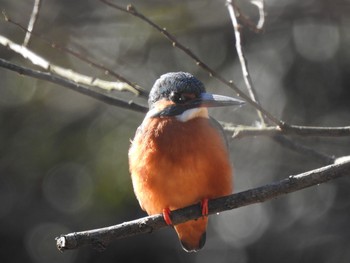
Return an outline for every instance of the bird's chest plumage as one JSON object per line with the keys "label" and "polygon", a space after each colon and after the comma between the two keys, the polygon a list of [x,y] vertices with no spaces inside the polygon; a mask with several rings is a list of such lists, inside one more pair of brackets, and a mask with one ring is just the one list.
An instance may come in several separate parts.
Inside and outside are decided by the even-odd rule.
{"label": "bird's chest plumage", "polygon": [[160,119],[150,119],[142,125],[133,142],[129,152],[130,168],[135,193],[142,207],[150,214],[159,213],[166,207],[173,209],[182,207],[199,201],[204,198],[210,198],[230,194],[232,190],[232,173],[225,145],[220,135],[207,118],[198,118],[185,122],[178,121],[174,118],[164,118]]}

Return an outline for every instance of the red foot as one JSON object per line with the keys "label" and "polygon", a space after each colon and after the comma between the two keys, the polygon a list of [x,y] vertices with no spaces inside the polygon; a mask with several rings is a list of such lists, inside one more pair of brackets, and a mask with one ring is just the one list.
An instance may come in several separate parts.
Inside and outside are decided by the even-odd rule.
{"label": "red foot", "polygon": [[171,212],[169,208],[164,208],[163,211],[163,217],[165,221],[167,224],[168,225],[173,225],[172,221],[170,217],[170,214]]}
{"label": "red foot", "polygon": [[208,205],[208,200],[209,200],[208,198],[204,198],[203,200],[202,198],[201,204],[202,212],[202,216],[208,216],[209,212]]}

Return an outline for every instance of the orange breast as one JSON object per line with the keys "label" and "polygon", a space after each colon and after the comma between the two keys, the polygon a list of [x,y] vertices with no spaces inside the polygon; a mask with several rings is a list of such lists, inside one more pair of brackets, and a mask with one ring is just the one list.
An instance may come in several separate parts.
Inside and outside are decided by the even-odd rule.
{"label": "orange breast", "polygon": [[173,118],[150,118],[145,120],[142,126],[135,136],[129,151],[129,162],[134,190],[141,207],[149,214],[161,213],[164,208],[168,207],[172,210],[196,203],[205,198],[213,198],[230,194],[232,190],[232,172],[226,147],[224,142],[216,128],[212,126],[208,118],[195,118],[186,122],[181,122]]}

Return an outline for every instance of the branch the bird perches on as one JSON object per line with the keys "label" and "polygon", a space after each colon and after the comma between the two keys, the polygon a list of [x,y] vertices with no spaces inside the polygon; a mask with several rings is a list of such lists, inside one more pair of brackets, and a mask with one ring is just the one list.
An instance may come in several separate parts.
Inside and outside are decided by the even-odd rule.
{"label": "branch the bird perches on", "polygon": [[[209,214],[213,214],[229,210],[252,204],[259,203],[282,196],[282,195],[320,184],[337,178],[350,175],[350,156],[340,158],[333,164],[295,175],[292,175],[285,179],[259,187],[216,199],[209,200],[208,209],[209,207]],[[113,240],[129,237],[141,234],[150,233],[154,231],[168,226],[164,220],[162,214],[150,216],[112,226],[96,229],[62,235],[56,238],[56,242],[57,248],[61,251],[75,249],[85,245],[91,245],[98,249],[103,249]],[[201,217],[200,203],[180,209],[171,212],[171,219],[174,225]]]}

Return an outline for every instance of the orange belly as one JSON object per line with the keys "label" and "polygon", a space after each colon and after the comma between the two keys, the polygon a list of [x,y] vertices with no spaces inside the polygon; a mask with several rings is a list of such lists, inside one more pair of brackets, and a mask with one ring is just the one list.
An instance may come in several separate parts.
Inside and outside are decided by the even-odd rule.
{"label": "orange belly", "polygon": [[164,208],[168,207],[172,210],[196,203],[205,198],[212,198],[230,194],[232,190],[232,172],[225,144],[219,132],[213,127],[207,118],[197,118],[184,123],[172,118],[163,118],[161,119],[149,119],[147,125],[136,135],[129,152],[130,169],[134,190],[142,208],[149,214],[161,213]]}
{"label": "orange belly", "polygon": [[[183,123],[173,118],[151,118],[145,120],[136,135],[129,151],[129,165],[135,194],[142,208],[150,215],[161,213],[164,208],[177,209],[199,202],[204,198],[212,198],[232,194],[232,171],[225,143],[220,134],[207,118],[196,118]],[[196,224],[201,226],[201,232],[205,231],[207,220],[202,221],[198,220]],[[178,231],[179,237],[185,234]],[[192,231],[187,227],[184,232]]]}

